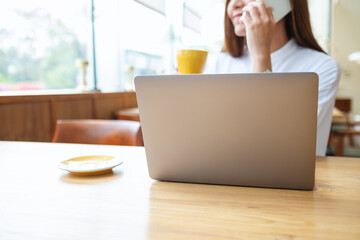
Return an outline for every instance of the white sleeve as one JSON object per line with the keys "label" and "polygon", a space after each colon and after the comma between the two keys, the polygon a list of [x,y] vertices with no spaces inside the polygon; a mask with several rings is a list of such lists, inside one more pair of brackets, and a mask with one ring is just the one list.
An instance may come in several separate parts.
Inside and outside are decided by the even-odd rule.
{"label": "white sleeve", "polygon": [[337,63],[334,59],[330,58],[324,62],[321,67],[317,72],[319,79],[318,109],[317,130],[317,139],[316,156],[325,156],[330,130],[331,125],[333,108],[334,108],[335,98],[340,78],[341,71]]}
{"label": "white sleeve", "polygon": [[210,54],[209,52],[207,59],[205,67],[203,73],[206,74],[213,74],[217,73],[218,58],[217,54]]}

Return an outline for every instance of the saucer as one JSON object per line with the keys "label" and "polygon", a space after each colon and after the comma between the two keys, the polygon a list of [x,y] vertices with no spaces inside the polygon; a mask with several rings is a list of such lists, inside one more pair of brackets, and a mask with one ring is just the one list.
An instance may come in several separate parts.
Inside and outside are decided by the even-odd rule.
{"label": "saucer", "polygon": [[107,173],[107,172],[111,172],[113,168],[123,163],[123,161],[118,158],[113,156],[98,155],[96,156],[85,156],[77,157],[66,160],[59,163],[58,168],[69,172],[73,174],[80,175],[95,175]]}

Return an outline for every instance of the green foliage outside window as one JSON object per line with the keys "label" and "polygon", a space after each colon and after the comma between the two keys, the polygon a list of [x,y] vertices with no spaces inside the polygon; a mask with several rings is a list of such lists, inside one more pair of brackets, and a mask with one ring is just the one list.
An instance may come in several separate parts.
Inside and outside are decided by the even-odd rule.
{"label": "green foliage outside window", "polygon": [[[25,12],[17,11],[17,15],[30,23],[33,29],[20,38],[13,32],[4,29],[0,29],[0,90],[18,90],[41,89],[58,89],[75,88],[77,84],[76,80],[79,70],[75,64],[77,58],[86,58],[86,44],[80,42],[76,34],[69,29],[61,20],[52,18],[49,14],[43,13],[41,10],[37,9],[29,12]],[[37,37],[40,33],[42,37],[40,41]],[[44,42],[43,47],[40,42]]]}

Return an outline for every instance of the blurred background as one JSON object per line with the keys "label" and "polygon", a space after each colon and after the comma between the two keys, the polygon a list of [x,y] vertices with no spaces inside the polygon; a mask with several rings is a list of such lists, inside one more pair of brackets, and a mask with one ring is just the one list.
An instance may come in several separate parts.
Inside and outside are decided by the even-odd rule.
{"label": "blurred background", "polygon": [[[175,67],[175,50],[183,47],[204,49],[210,52],[209,62],[213,54],[219,52],[223,43],[223,28],[224,0],[104,0],[100,1],[82,0],[73,1],[67,0],[60,1],[32,0],[12,0],[0,9],[0,90],[63,89],[75,88],[80,80],[80,71],[75,63],[78,58],[89,62],[86,74],[86,83],[89,88],[94,87],[94,67],[96,72],[97,88],[103,91],[124,91],[133,89],[132,77],[139,74],[160,74],[173,72]],[[353,83],[360,89],[359,74],[359,66],[348,61],[347,57],[351,52],[360,51],[359,40],[360,30],[347,27],[359,21],[360,2],[355,0],[309,0],[313,30],[322,47],[340,63],[343,69],[343,76],[339,94],[344,95],[353,95],[356,99],[355,109],[359,109],[359,96],[355,97]],[[96,66],[94,66],[93,48],[96,54]],[[94,24],[94,39],[92,33],[92,24]],[[95,15],[92,22],[92,11]]]}
{"label": "blurred background", "polygon": [[[53,91],[84,89],[105,92],[130,92],[134,90],[133,79],[135,75],[174,73],[176,67],[175,54],[177,49],[184,48],[204,49],[209,52],[208,62],[213,61],[215,55],[221,50],[223,43],[223,30],[224,0],[81,0],[73,1],[69,0],[57,1],[35,0],[12,0],[0,7],[0,95],[4,96],[12,92]],[[325,51],[339,62],[342,74],[337,97],[351,100],[351,109],[347,113],[351,119],[360,120],[360,60],[348,57],[360,50],[360,29],[356,26],[360,21],[360,0],[308,0],[310,8],[311,22],[316,38]]]}

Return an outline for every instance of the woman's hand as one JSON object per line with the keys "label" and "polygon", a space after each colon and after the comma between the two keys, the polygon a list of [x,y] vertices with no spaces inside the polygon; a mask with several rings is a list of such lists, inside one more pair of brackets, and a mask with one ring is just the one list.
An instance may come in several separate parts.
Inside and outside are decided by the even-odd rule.
{"label": "woman's hand", "polygon": [[262,0],[257,0],[250,3],[242,9],[247,13],[242,15],[242,19],[245,25],[246,31],[246,38],[247,46],[251,55],[253,64],[253,72],[263,72],[267,70],[272,70],[270,54],[271,54],[271,43],[275,26],[275,21],[272,13],[272,9],[265,4]]}

